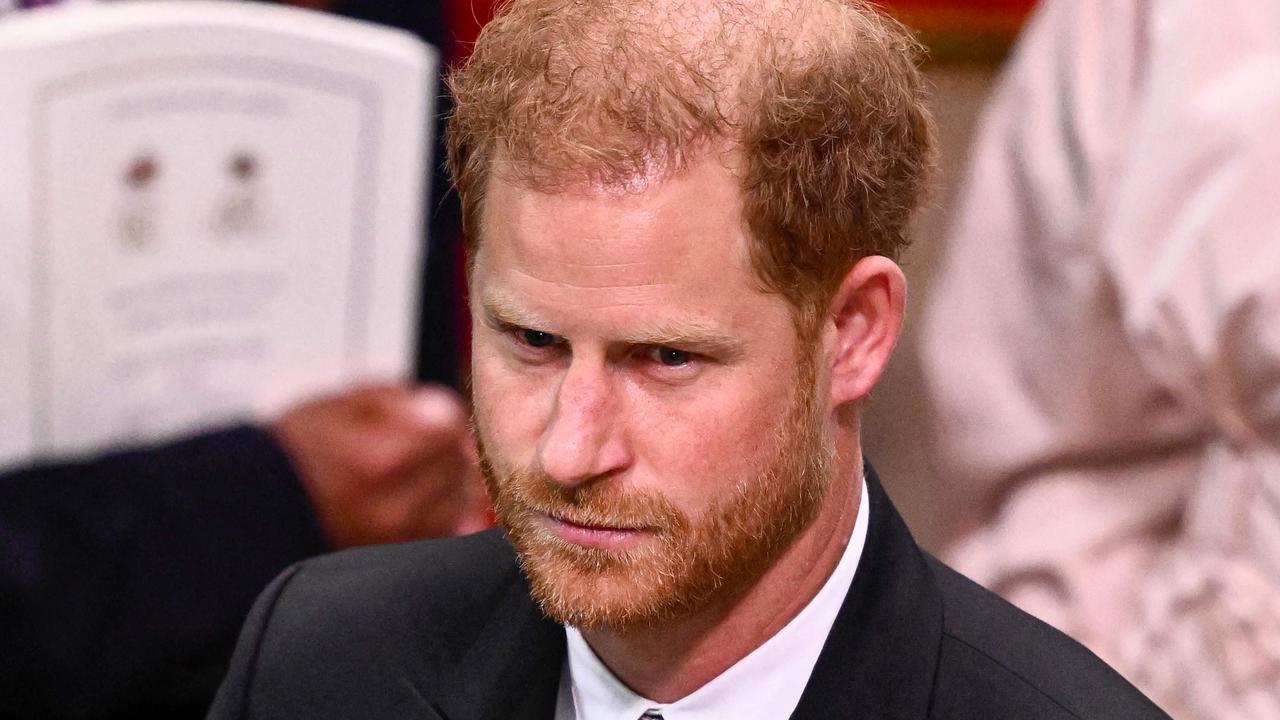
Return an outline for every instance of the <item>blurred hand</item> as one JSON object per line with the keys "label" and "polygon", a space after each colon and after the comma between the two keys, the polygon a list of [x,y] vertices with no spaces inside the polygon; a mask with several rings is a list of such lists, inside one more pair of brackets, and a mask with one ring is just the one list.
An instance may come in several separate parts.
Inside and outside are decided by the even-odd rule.
{"label": "blurred hand", "polygon": [[288,410],[271,428],[295,463],[332,547],[337,548],[459,534],[480,530],[489,525],[488,506],[463,403],[455,392],[439,386],[376,386],[359,388],[307,402]]}

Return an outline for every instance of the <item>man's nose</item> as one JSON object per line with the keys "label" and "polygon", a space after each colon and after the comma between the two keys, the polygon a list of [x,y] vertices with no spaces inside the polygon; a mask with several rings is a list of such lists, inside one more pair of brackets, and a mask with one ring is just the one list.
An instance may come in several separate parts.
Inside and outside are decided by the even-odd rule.
{"label": "man's nose", "polygon": [[542,470],[555,481],[566,487],[572,487],[624,468],[632,462],[621,424],[620,399],[615,391],[615,379],[610,376],[607,367],[589,365],[585,362],[573,362],[561,380],[551,417],[540,441],[539,458]]}

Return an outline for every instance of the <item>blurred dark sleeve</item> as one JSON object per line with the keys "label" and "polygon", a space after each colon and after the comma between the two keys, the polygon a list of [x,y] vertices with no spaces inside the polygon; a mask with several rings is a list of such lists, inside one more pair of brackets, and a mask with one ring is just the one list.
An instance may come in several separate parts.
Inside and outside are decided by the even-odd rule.
{"label": "blurred dark sleeve", "polygon": [[44,465],[0,474],[0,718],[202,717],[225,670],[242,622],[256,596],[285,566],[326,549],[309,501],[282,449],[260,428],[236,427],[161,446],[117,453],[81,463]]}

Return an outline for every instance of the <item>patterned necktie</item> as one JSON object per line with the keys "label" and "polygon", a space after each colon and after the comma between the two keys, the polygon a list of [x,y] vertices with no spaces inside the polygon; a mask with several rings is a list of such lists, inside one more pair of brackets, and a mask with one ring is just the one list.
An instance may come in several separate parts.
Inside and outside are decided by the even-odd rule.
{"label": "patterned necktie", "polygon": [[645,711],[638,720],[663,720],[663,717],[659,709],[652,708]]}

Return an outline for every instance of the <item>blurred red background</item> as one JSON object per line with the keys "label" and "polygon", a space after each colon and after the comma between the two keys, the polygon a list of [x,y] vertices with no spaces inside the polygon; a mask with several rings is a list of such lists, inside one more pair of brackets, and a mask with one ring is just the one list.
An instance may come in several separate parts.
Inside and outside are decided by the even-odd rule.
{"label": "blurred red background", "polygon": [[[879,4],[915,30],[930,52],[930,62],[997,62],[1003,57],[1021,25],[1035,4],[1034,0],[889,0]],[[451,55],[456,61],[464,58],[480,27],[491,17],[498,0],[449,0],[450,21],[453,33]]]}

